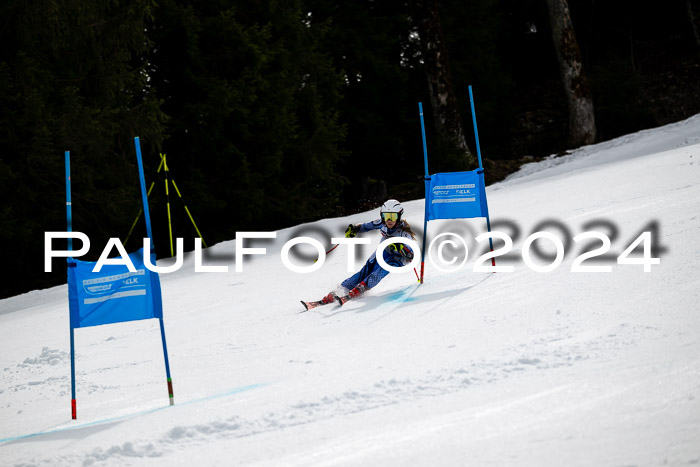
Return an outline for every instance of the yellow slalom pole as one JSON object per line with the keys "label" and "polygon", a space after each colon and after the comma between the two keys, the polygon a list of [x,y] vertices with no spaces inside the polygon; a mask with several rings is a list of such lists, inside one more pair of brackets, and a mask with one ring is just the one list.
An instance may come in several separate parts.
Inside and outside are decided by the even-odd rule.
{"label": "yellow slalom pole", "polygon": [[[179,198],[183,204],[184,208],[196,231],[199,237],[202,241],[203,246],[207,249],[207,246],[200,231],[199,230],[188,208],[185,203],[177,186],[174,179],[170,179],[170,180],[174,187]],[[169,171],[166,162],[165,164],[165,169],[167,174]],[[165,154],[160,154],[164,162],[165,160]],[[168,178],[170,177],[168,173]]]}
{"label": "yellow slalom pole", "polygon": [[207,249],[207,246],[204,240],[202,235],[199,230],[188,208],[184,202],[180,193],[179,189],[178,189],[174,180],[171,180],[172,183],[175,189],[178,196],[183,203],[184,208],[188,215],[188,216],[192,223],[199,237],[202,241],[203,246]]}
{"label": "yellow slalom pole", "polygon": [[166,155],[161,153],[160,155],[161,159],[161,163],[164,165],[165,177],[165,186],[166,200],[168,219],[169,233],[170,245],[171,257],[175,256],[174,255],[173,244],[172,232],[171,213],[170,209],[169,188],[169,172],[166,159]]}
{"label": "yellow slalom pole", "polygon": [[[181,201],[186,212],[199,237],[202,241],[203,246],[206,248],[208,247],[189,209],[185,203],[174,179],[170,178],[169,170],[166,159],[166,154],[160,153],[161,162],[157,170],[158,174],[163,168],[166,176],[165,179],[165,185],[169,231],[171,256],[174,256],[171,215],[169,195],[169,181],[173,185],[178,197]],[[143,211],[141,208],[123,244],[126,244],[134,229]],[[146,195],[149,196],[156,182],[152,182]]]}
{"label": "yellow slalom pole", "polygon": [[170,244],[171,257],[175,256],[174,255],[173,244],[172,232],[171,213],[170,208],[169,191],[168,186],[167,167],[166,169],[165,188],[166,196],[166,200],[168,219],[169,232]]}
{"label": "yellow slalom pole", "polygon": [[[143,213],[143,208],[141,208],[134,221],[122,245],[126,245],[140,217]],[[154,180],[150,185],[147,194],[147,198],[149,197],[152,190],[155,184]],[[156,172],[159,173],[165,163],[162,159]]]}

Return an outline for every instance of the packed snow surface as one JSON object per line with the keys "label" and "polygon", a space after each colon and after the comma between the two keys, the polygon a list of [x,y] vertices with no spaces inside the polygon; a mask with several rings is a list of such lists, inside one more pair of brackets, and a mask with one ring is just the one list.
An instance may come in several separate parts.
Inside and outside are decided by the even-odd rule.
{"label": "packed snow surface", "polygon": [[[443,246],[442,256],[458,260],[451,266],[436,264],[438,244],[425,265],[425,283],[419,286],[413,270],[392,274],[366,295],[341,307],[331,305],[304,312],[299,300],[317,300],[356,270],[379,243],[378,233],[365,234],[373,243],[360,249],[348,273],[348,246],[336,248],[317,271],[306,274],[291,271],[281,260],[282,246],[292,237],[311,236],[329,245],[330,236],[341,237],[346,225],[378,218],[378,210],[277,231],[274,240],[246,240],[245,247],[266,248],[266,254],[249,256],[236,272],[234,240],[211,247],[203,259],[206,266],[228,266],[228,272],[196,272],[192,254],[178,272],[161,275],[166,333],[176,404],[169,407],[163,352],[157,319],[77,329],[75,335],[78,419],[71,420],[69,317],[66,285],[0,300],[0,465],[280,465],[289,466],[442,465],[625,466],[700,464],[700,115],[679,123],[634,134],[530,165],[487,190],[492,229],[506,233],[514,242],[511,250],[495,259],[498,267],[513,267],[511,272],[474,272],[474,266],[489,244],[474,238],[487,230],[483,219],[429,222],[429,241],[444,233],[456,233],[469,247],[468,261],[459,269],[463,246]],[[528,246],[526,240],[534,232],[550,232],[561,240],[566,256],[551,272],[536,272],[554,261],[556,242],[544,237]],[[405,218],[422,233],[424,202],[405,202]],[[612,240],[605,255],[581,261],[580,255],[603,247],[603,239],[573,237],[594,230]],[[314,249],[300,244],[289,257],[296,266],[313,266]],[[648,272],[643,264],[624,264],[624,259],[644,258],[644,242],[628,256],[622,253],[646,231]],[[609,267],[609,272],[571,272],[577,263],[584,267]]]}

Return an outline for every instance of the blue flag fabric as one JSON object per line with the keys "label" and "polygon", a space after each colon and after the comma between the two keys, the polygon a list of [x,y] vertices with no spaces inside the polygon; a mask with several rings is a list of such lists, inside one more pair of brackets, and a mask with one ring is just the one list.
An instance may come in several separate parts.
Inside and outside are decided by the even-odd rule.
{"label": "blue flag fabric", "polygon": [[471,218],[488,216],[483,169],[479,169],[468,172],[437,173],[425,179],[426,191],[426,212],[427,220]]}
{"label": "blue flag fabric", "polygon": [[[68,278],[70,321],[71,328],[76,328],[151,318],[162,318],[162,300],[159,276],[145,267],[143,259],[143,250],[141,249],[128,255],[136,270],[131,273],[125,265],[104,265],[99,272],[92,272],[96,263],[81,261],[70,258],[68,262]],[[155,254],[151,254],[151,264],[155,264]]]}

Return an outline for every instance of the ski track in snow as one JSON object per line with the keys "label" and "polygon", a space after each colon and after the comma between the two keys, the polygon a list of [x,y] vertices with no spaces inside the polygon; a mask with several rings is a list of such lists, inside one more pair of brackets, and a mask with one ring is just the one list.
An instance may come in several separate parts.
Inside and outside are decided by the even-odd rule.
{"label": "ski track in snow", "polygon": [[[109,459],[121,459],[120,462],[135,457],[160,457],[181,444],[204,444],[213,437],[218,439],[241,438],[316,422],[320,420],[342,416],[466,390],[475,385],[491,383],[508,378],[514,373],[529,371],[551,371],[561,367],[571,367],[590,358],[613,357],[616,349],[635,345],[637,337],[645,332],[623,324],[613,333],[589,336],[584,340],[568,336],[566,326],[550,337],[542,337],[525,349],[514,347],[504,359],[477,361],[465,368],[433,370],[419,379],[391,379],[378,381],[370,387],[327,396],[317,400],[300,400],[279,413],[272,412],[255,419],[232,417],[203,424],[176,426],[170,429],[161,437],[147,441],[130,441],[104,449],[99,448],[86,455],[54,457],[43,460],[29,460],[25,465],[77,464],[89,465]],[[66,359],[65,352],[44,349],[38,358],[27,358],[24,363],[17,366],[24,369],[55,364],[56,358]],[[61,432],[45,434],[46,438],[79,437],[81,431],[90,432],[95,428],[88,427],[69,433]],[[30,382],[29,385],[54,384],[54,377],[43,381]]]}
{"label": "ski track in snow", "polygon": [[[419,377],[381,379],[371,385],[310,400],[302,398],[276,412],[264,413],[256,418],[232,417],[214,420],[207,423],[174,426],[158,437],[131,440],[105,448],[96,448],[90,452],[72,456],[27,459],[23,465],[90,465],[110,460],[125,462],[132,458],[156,458],[175,452],[184,446],[195,446],[217,440],[244,438],[353,414],[469,390],[474,387],[494,383],[524,372],[546,372],[575,366],[589,359],[614,358],[617,350],[636,345],[639,337],[648,334],[649,328],[625,324],[603,332],[588,332],[566,313],[558,310],[553,318],[558,324],[529,343],[516,345],[503,351],[497,359],[480,359],[460,368],[444,368],[431,370]],[[322,318],[338,313],[358,314],[373,311],[389,314],[413,298],[414,288],[387,294],[389,298],[367,297],[346,307],[340,308]],[[4,372],[42,375],[48,367],[65,363],[69,357],[66,352],[44,347],[37,357],[28,357],[14,368],[5,368]],[[64,376],[35,380],[5,390],[15,392],[42,385],[49,389],[68,382],[68,376]],[[48,433],[42,437],[61,439],[65,437],[79,439],[83,434],[104,429],[99,426],[77,429],[73,432]],[[82,389],[91,392],[119,388],[95,385]],[[441,303],[453,299],[456,294],[441,295]],[[469,289],[494,276],[487,275]],[[414,300],[419,303],[423,297],[418,296]],[[154,416],[148,413],[140,417]],[[62,391],[59,396],[66,397]]]}

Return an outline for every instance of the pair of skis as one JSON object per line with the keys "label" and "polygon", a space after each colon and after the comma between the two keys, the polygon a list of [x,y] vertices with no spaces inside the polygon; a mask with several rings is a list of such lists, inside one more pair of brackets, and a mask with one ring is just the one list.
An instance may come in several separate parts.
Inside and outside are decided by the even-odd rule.
{"label": "pair of skis", "polygon": [[307,311],[310,309],[336,302],[341,306],[351,299],[355,298],[362,295],[369,289],[364,281],[363,281],[345,295],[344,296],[340,296],[335,293],[331,293],[319,301],[313,302],[307,302],[301,301]]}
{"label": "pair of skis", "polygon": [[349,300],[353,298],[352,296],[348,295],[343,296],[339,296],[335,294],[332,294],[333,299],[328,299],[325,297],[318,301],[301,301],[305,308],[305,311],[321,306],[326,305],[333,303],[338,303],[340,307],[345,304]]}

